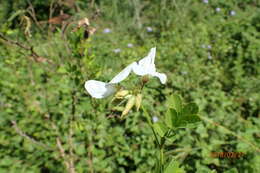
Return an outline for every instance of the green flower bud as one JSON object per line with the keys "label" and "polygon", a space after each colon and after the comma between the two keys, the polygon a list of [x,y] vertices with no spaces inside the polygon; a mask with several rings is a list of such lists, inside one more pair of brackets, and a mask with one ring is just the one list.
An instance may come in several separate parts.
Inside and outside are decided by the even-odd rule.
{"label": "green flower bud", "polygon": [[149,77],[150,76],[146,75],[142,77],[142,83],[145,84],[149,81]]}
{"label": "green flower bud", "polygon": [[126,105],[124,110],[123,111],[121,115],[121,119],[122,118],[129,113],[129,112],[135,104],[136,97],[135,96],[131,96],[128,101]]}
{"label": "green flower bud", "polygon": [[127,90],[122,90],[118,91],[115,95],[115,98],[120,99],[121,99],[128,95],[129,93],[129,91]]}
{"label": "green flower bud", "polygon": [[142,99],[142,94],[140,93],[138,94],[137,94],[135,102],[135,106],[137,111],[138,111],[141,105]]}

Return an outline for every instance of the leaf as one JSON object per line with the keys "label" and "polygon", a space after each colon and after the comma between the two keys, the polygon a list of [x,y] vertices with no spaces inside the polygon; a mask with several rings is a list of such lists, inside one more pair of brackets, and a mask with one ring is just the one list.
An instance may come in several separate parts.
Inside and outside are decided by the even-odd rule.
{"label": "leaf", "polygon": [[182,111],[182,113],[185,117],[185,115],[197,114],[199,110],[198,106],[194,103],[190,103],[186,105],[185,105]]}
{"label": "leaf", "polygon": [[150,117],[145,107],[143,106],[141,106],[143,110],[144,114],[144,116],[145,116],[147,120],[149,125],[152,126],[153,125]]}
{"label": "leaf", "polygon": [[175,95],[171,95],[168,100],[169,107],[174,109],[178,112],[181,112],[182,108],[182,103],[181,99],[178,95],[174,94]]}
{"label": "leaf", "polygon": [[153,126],[154,130],[162,137],[164,137],[164,136],[168,130],[167,126],[163,123],[161,122],[156,122],[158,123],[154,123]]}
{"label": "leaf", "polygon": [[179,126],[183,126],[182,127],[189,125],[187,124],[195,123],[200,121],[200,119],[198,115],[190,115],[186,116],[180,116],[179,119]]}
{"label": "leaf", "polygon": [[75,152],[79,155],[84,155],[86,152],[85,146],[82,144],[80,146],[79,144],[76,148],[75,146]]}
{"label": "leaf", "polygon": [[184,169],[179,167],[179,163],[173,159],[172,159],[167,167],[164,172],[165,173],[185,173]]}
{"label": "leaf", "polygon": [[170,108],[170,110],[169,108],[166,114],[165,122],[166,124],[169,128],[173,128],[178,126],[178,120],[179,122],[178,118],[178,114],[175,109]]}

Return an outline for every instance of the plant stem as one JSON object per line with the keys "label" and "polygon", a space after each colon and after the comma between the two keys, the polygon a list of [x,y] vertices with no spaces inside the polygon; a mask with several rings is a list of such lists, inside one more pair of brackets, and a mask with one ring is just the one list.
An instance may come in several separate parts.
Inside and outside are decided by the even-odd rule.
{"label": "plant stem", "polygon": [[164,167],[164,145],[166,140],[164,136],[163,138],[162,136],[161,141],[159,146],[160,150],[160,173],[163,173]]}
{"label": "plant stem", "polygon": [[163,154],[164,150],[163,149],[165,148],[161,147],[160,148],[160,173],[163,173],[164,157],[164,152]]}

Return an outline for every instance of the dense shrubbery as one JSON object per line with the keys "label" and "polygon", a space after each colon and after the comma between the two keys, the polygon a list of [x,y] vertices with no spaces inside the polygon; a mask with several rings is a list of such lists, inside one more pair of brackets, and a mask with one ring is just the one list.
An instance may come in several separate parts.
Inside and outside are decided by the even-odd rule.
{"label": "dense shrubbery", "polygon": [[[53,3],[54,9],[52,16],[57,16],[62,12],[71,15],[70,22],[88,17],[92,26],[97,28],[97,32],[86,40],[83,29],[71,33],[76,24],[72,23],[66,29],[60,25],[48,25],[50,1],[37,0],[32,2],[36,14],[28,13],[29,1],[4,1],[0,7],[1,35],[10,40],[18,41],[30,49],[26,50],[0,37],[0,168],[0,172],[64,172],[67,168],[58,145],[60,141],[65,150],[65,154],[74,160],[76,172],[149,172],[155,165],[155,145],[151,130],[147,124],[143,112],[132,111],[125,120],[120,121],[112,110],[110,99],[98,100],[91,98],[86,92],[83,85],[86,80],[93,79],[108,81],[124,67],[130,63],[144,57],[151,47],[157,46],[157,66],[167,74],[169,80],[165,86],[159,84],[157,79],[152,79],[143,91],[144,99],[143,104],[152,115],[161,116],[166,112],[166,96],[173,93],[179,94],[187,101],[194,101],[199,105],[202,122],[196,128],[179,130],[173,141],[167,141],[167,154],[180,161],[182,167],[188,172],[260,172],[260,144],[259,135],[260,79],[259,75],[260,65],[260,42],[259,38],[260,24],[260,5],[257,0],[207,1],[122,1],[117,0],[93,1],[87,3],[81,0],[70,6],[65,3]],[[211,158],[211,152],[245,152],[244,156],[238,159]],[[126,88],[134,84],[127,81],[123,84]],[[103,33],[104,28],[109,28],[111,32]],[[39,20],[38,25],[33,16]],[[33,52],[29,47],[33,45]]]}

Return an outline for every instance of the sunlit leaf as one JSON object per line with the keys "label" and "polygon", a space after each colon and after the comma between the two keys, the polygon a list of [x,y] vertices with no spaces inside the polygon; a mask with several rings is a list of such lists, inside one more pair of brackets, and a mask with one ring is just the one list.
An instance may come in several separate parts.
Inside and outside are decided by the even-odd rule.
{"label": "sunlit leaf", "polygon": [[182,168],[180,168],[179,163],[173,159],[172,159],[169,164],[166,168],[164,172],[165,173],[185,173],[184,169]]}
{"label": "sunlit leaf", "polygon": [[162,137],[164,137],[164,136],[168,130],[167,126],[161,122],[156,122],[158,123],[154,123],[153,126],[156,132]]}
{"label": "sunlit leaf", "polygon": [[182,109],[182,102],[180,96],[179,96],[175,94],[171,95],[168,99],[168,104],[170,108],[174,108],[177,112],[180,112]]}

